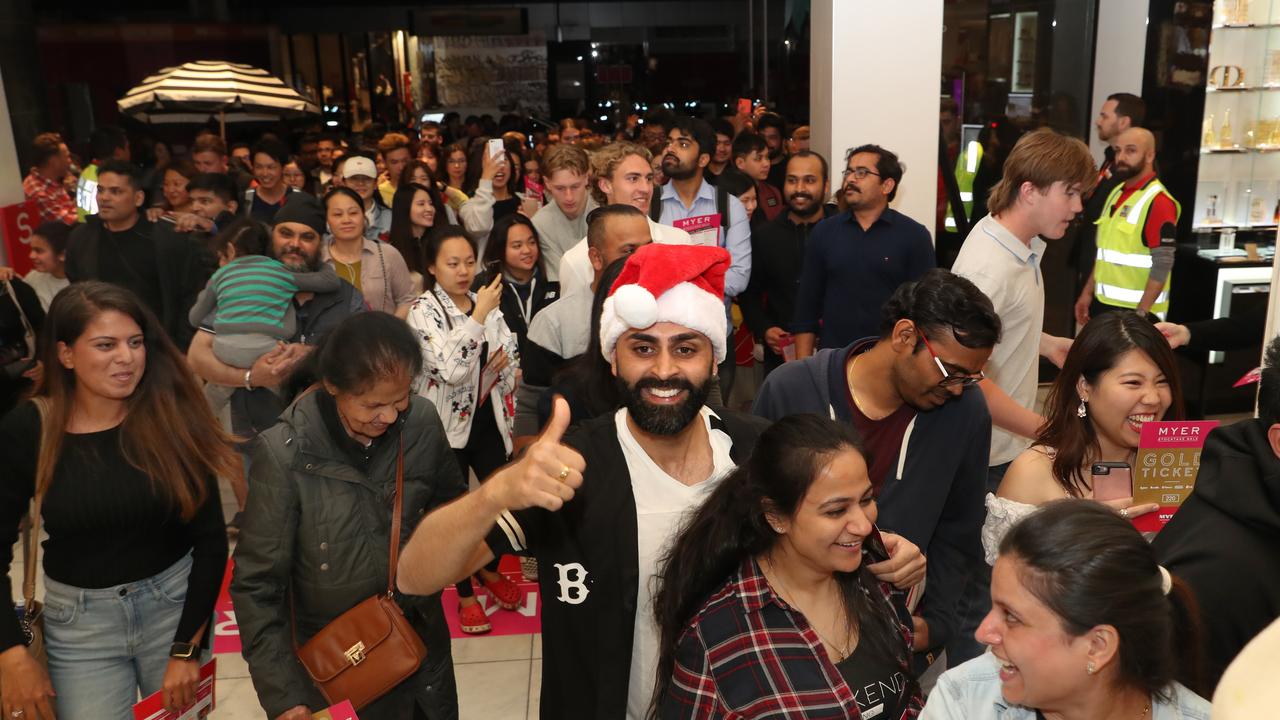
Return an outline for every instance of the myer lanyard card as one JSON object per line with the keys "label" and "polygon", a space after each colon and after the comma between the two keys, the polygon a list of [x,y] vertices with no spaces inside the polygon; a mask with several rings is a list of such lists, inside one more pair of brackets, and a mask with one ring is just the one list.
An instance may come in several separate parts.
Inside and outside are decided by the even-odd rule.
{"label": "myer lanyard card", "polygon": [[1134,505],[1153,503],[1161,506],[1158,511],[1134,518],[1134,525],[1142,532],[1158,531],[1165,525],[1193,490],[1200,463],[1203,444],[1210,431],[1219,425],[1219,421],[1165,421],[1143,423],[1133,477]]}
{"label": "myer lanyard card", "polygon": [[195,702],[176,713],[168,711],[164,708],[163,691],[157,691],[135,704],[132,709],[134,720],[194,720],[207,717],[215,707],[215,692],[216,658],[211,660],[200,668]]}
{"label": "myer lanyard card", "polygon": [[675,228],[684,230],[690,234],[691,244],[716,247],[720,246],[719,235],[721,220],[719,212],[707,215],[697,216],[675,220],[672,224]]}

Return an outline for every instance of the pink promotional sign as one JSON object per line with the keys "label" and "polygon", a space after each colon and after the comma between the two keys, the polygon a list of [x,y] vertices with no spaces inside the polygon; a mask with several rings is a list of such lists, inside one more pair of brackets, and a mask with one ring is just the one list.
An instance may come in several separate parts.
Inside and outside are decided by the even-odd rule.
{"label": "pink promotional sign", "polygon": [[1164,527],[1193,490],[1200,466],[1201,452],[1207,435],[1219,425],[1219,421],[1164,421],[1143,423],[1133,477],[1133,501],[1135,505],[1156,504],[1160,509],[1132,519],[1135,527],[1144,532],[1155,532]]}
{"label": "pink promotional sign", "polygon": [[1219,421],[1161,421],[1143,423],[1140,439],[1140,449],[1168,448],[1201,448],[1209,432],[1219,425]]}
{"label": "pink promotional sign", "polygon": [[690,234],[693,245],[714,246],[719,246],[719,232],[721,224],[721,220],[719,212],[707,215],[697,216],[674,220],[671,225],[678,229],[684,230]]}

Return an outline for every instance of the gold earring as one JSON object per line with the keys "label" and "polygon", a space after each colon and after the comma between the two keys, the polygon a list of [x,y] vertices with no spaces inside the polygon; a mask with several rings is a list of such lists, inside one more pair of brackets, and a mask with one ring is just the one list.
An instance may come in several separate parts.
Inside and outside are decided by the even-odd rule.
{"label": "gold earring", "polygon": [[1088,675],[1094,675],[1097,671],[1096,665],[1093,661],[1089,661],[1086,668]]}

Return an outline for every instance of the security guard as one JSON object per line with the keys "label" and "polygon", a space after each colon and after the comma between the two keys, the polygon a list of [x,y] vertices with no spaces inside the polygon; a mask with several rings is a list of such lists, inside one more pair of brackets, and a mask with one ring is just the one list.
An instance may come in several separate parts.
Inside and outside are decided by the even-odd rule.
{"label": "security guard", "polygon": [[1123,182],[1108,195],[1097,223],[1097,253],[1092,273],[1075,305],[1076,320],[1083,326],[1092,315],[1117,309],[1129,309],[1163,318],[1168,308],[1170,273],[1174,262],[1175,232],[1180,206],[1154,174],[1155,145],[1154,136],[1144,128],[1130,128],[1113,139],[1114,163],[1111,174]]}
{"label": "security guard", "polygon": [[[954,172],[965,217],[972,223],[975,219],[973,215],[974,198],[973,194],[974,182],[983,154],[983,146],[976,139],[970,141],[958,156],[955,167]],[[955,217],[950,203],[948,202],[944,219],[944,225],[946,229],[953,232],[957,229]]]}

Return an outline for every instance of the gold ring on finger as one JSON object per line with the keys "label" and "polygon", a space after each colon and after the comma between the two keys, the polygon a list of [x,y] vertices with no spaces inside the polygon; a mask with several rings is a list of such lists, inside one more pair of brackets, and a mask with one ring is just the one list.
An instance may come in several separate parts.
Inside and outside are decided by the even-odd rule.
{"label": "gold ring on finger", "polygon": [[558,479],[562,482],[566,480],[571,472],[570,468],[566,465],[567,466],[563,466],[558,475]]}

